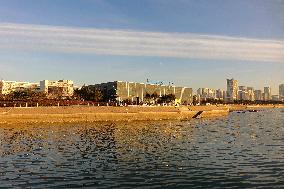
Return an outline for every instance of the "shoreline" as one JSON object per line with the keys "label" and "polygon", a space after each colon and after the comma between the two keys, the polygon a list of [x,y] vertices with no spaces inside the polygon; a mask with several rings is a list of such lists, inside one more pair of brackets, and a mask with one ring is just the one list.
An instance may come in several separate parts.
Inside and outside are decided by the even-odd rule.
{"label": "shoreline", "polygon": [[131,106],[123,107],[103,106],[98,107],[90,106],[78,106],[56,107],[32,107],[0,108],[0,124],[32,123],[57,123],[88,122],[117,121],[133,121],[178,120],[189,120],[195,118],[207,118],[223,116],[227,116],[232,111],[237,111],[257,109],[276,108],[284,108],[284,105],[258,105],[254,106],[238,105],[222,105],[218,106],[213,105],[209,106],[184,106],[180,107],[166,106],[144,107],[145,106]]}

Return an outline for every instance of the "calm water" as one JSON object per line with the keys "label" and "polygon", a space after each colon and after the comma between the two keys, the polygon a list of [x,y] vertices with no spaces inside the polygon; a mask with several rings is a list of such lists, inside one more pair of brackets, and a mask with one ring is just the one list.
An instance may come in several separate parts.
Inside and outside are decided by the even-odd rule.
{"label": "calm water", "polygon": [[78,187],[103,188],[233,188],[284,188],[284,109],[274,109],[253,113],[241,113],[233,112],[227,117],[206,120],[143,122],[62,124],[36,125],[0,125],[0,188],[74,188]]}

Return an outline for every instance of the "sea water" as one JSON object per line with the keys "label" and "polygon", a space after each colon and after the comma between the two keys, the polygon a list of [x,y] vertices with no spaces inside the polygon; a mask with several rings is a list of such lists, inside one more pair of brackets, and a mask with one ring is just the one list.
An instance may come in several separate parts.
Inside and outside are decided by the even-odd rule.
{"label": "sea water", "polygon": [[257,112],[232,112],[228,116],[211,119],[200,119],[188,121],[157,121],[81,123],[47,124],[13,125],[0,125],[0,188],[76,188],[81,187],[88,188],[284,188],[284,109],[268,109]]}

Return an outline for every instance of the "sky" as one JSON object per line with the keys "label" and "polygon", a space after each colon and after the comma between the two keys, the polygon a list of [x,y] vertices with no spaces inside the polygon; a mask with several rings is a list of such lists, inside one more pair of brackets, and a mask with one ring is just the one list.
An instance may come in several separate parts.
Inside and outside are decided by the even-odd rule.
{"label": "sky", "polygon": [[92,84],[116,80],[146,82],[146,80],[172,82],[177,86],[185,86],[194,88],[205,87],[226,89],[226,78],[234,78],[238,80],[240,85],[251,86],[257,89],[261,89],[265,86],[271,86],[273,94],[278,93],[278,85],[284,81],[284,0],[217,0],[211,1],[201,0],[54,0],[0,0],[0,79],[9,80],[29,81],[71,79],[79,86],[83,84]]}

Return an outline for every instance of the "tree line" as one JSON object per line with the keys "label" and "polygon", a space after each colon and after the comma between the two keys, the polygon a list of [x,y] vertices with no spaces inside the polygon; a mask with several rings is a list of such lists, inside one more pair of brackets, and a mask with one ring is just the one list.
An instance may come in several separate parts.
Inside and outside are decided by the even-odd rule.
{"label": "tree line", "polygon": [[[54,101],[58,100],[62,101],[67,100],[87,101],[96,102],[116,102],[117,97],[115,90],[103,91],[97,88],[83,85],[80,89],[75,89],[73,96],[69,97],[64,97],[60,95],[53,96],[52,100]],[[36,92],[28,90],[24,90],[22,91],[14,91],[9,94],[5,95],[0,95],[0,101],[20,101],[27,102],[27,101],[31,102],[52,101],[47,94],[43,92]],[[240,100],[236,100],[232,102],[227,102],[223,100],[215,99],[211,99],[209,98],[205,100],[198,101],[197,97],[195,94],[193,97],[193,105],[204,105],[208,103],[213,104],[249,104],[283,104],[283,101],[258,101]],[[155,92],[152,94],[146,93],[143,100],[143,103],[150,104],[174,103],[176,96],[173,94],[162,95],[160,96]],[[137,104],[136,99],[133,103],[131,99],[127,99],[122,101],[122,103],[131,104]]]}
{"label": "tree line", "polygon": [[[75,89],[74,92],[73,96],[64,97],[59,94],[55,95],[49,95],[43,92],[35,92],[30,90],[14,91],[6,95],[0,95],[0,101],[17,101],[30,102],[35,101],[33,102],[48,101],[54,101],[59,100],[57,101],[72,100],[86,101],[101,102],[116,102],[117,97],[116,93],[117,92],[113,90],[105,91],[101,91],[100,89],[93,87],[83,85],[80,89]],[[173,103],[175,101],[176,97],[176,96],[172,94],[170,94],[159,96],[156,92],[152,94],[146,93],[143,100],[145,103],[149,104]],[[127,99],[122,101],[122,103],[131,104],[137,103],[136,100],[133,102],[129,99]]]}

